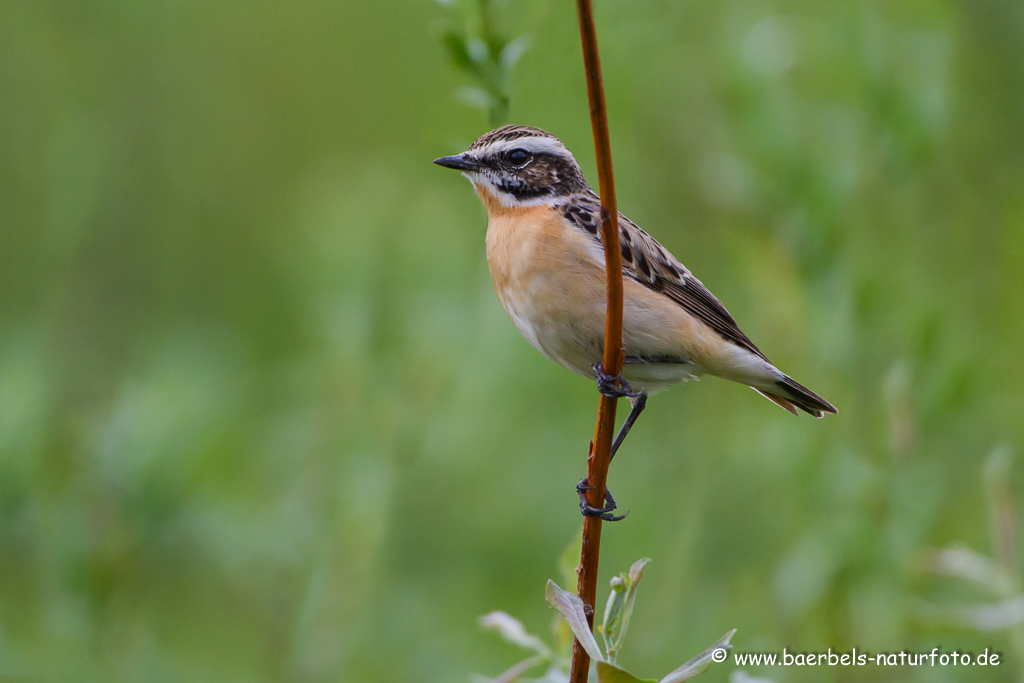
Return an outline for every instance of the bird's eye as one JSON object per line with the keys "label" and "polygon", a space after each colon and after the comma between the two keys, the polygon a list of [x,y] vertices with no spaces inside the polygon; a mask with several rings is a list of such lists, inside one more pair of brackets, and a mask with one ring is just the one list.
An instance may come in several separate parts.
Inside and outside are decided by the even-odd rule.
{"label": "bird's eye", "polygon": [[517,167],[521,167],[528,163],[532,156],[525,150],[521,149],[514,149],[509,154],[508,159],[511,164]]}

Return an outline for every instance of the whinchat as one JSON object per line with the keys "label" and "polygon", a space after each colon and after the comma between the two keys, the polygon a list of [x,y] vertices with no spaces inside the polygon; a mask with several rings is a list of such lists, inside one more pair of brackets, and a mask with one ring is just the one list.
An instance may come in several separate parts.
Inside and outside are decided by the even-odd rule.
{"label": "whinchat", "polygon": [[[603,393],[615,392],[610,380],[601,373],[606,305],[605,262],[600,230],[600,199],[587,183],[575,158],[558,138],[540,129],[511,124],[481,136],[462,154],[437,159],[434,163],[461,171],[470,180],[487,210],[486,256],[498,298],[519,331],[543,355],[578,374],[597,379]],[[721,302],[658,242],[620,212],[618,219],[624,286],[623,338],[626,356],[622,375],[634,408],[613,447],[613,454],[645,403],[646,394],[706,374],[745,384],[795,415],[799,409],[817,417],[837,412],[833,405],[777,369],[741,330]]]}

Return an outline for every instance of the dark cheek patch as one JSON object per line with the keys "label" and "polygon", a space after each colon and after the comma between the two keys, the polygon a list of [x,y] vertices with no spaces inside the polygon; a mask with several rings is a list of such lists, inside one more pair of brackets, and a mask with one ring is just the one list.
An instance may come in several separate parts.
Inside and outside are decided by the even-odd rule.
{"label": "dark cheek patch", "polygon": [[[522,169],[513,167],[503,160],[499,160],[499,171],[502,177],[499,188],[518,198],[525,199],[547,196],[560,196],[578,192],[588,186],[576,167],[566,160],[554,155],[538,154]],[[591,232],[590,227],[585,228]]]}
{"label": "dark cheek patch", "polygon": [[530,185],[543,186],[554,186],[557,182],[558,176],[557,172],[547,160],[540,158],[535,158],[534,162],[524,169],[521,174],[525,181]]}

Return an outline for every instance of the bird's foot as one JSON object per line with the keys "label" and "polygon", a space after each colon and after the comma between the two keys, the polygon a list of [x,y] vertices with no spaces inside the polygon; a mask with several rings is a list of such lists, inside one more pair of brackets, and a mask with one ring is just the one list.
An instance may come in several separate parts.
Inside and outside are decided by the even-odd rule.
{"label": "bird's foot", "polygon": [[603,395],[610,398],[634,398],[640,396],[642,392],[633,392],[630,386],[620,374],[614,376],[606,374],[603,369],[603,363],[599,361],[592,366],[593,371],[597,381],[599,392]]}
{"label": "bird's foot", "polygon": [[578,494],[580,499],[580,505],[581,511],[584,516],[595,517],[611,522],[623,520],[629,513],[618,516],[611,514],[617,507],[616,501],[609,490],[605,489],[605,501],[608,505],[603,508],[596,508],[590,505],[586,496],[586,492],[594,488],[586,484],[587,479],[581,479],[576,488]]}

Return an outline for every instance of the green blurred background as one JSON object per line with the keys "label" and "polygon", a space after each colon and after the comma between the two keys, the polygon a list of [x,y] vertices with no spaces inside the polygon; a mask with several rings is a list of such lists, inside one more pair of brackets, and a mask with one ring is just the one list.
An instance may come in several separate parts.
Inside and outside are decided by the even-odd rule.
{"label": "green blurred background", "polygon": [[[486,114],[461,103],[456,92],[473,82],[451,64],[440,36],[461,21],[458,8],[422,0],[264,2],[6,0],[0,4],[0,673],[86,681],[465,681],[472,671],[494,676],[521,656],[475,622],[480,614],[502,608],[545,636],[553,619],[542,590],[581,523],[573,486],[582,474],[597,401],[593,385],[544,360],[519,336],[495,299],[484,258],[485,213],[466,181],[429,162],[462,149],[490,127]],[[735,626],[737,650],[994,648],[1005,656],[998,669],[751,669],[777,681],[1019,681],[1024,670],[1020,617],[1003,628],[969,606],[997,603],[1020,593],[1020,466],[1011,465],[1024,424],[1024,6],[1017,0],[764,0],[598,2],[596,6],[621,208],[702,277],[776,364],[838,405],[838,417],[795,419],[747,389],[710,378],[655,397],[611,471],[612,488],[630,517],[604,530],[601,585],[640,556],[651,556],[621,663],[642,675],[661,676]],[[532,42],[511,78],[511,120],[547,128],[565,141],[597,184],[573,3],[552,0],[503,3],[493,26]],[[979,554],[961,555],[1003,581],[935,575],[971,572],[934,559],[931,550],[959,544]],[[703,680],[728,681],[733,665],[718,665]]]}

